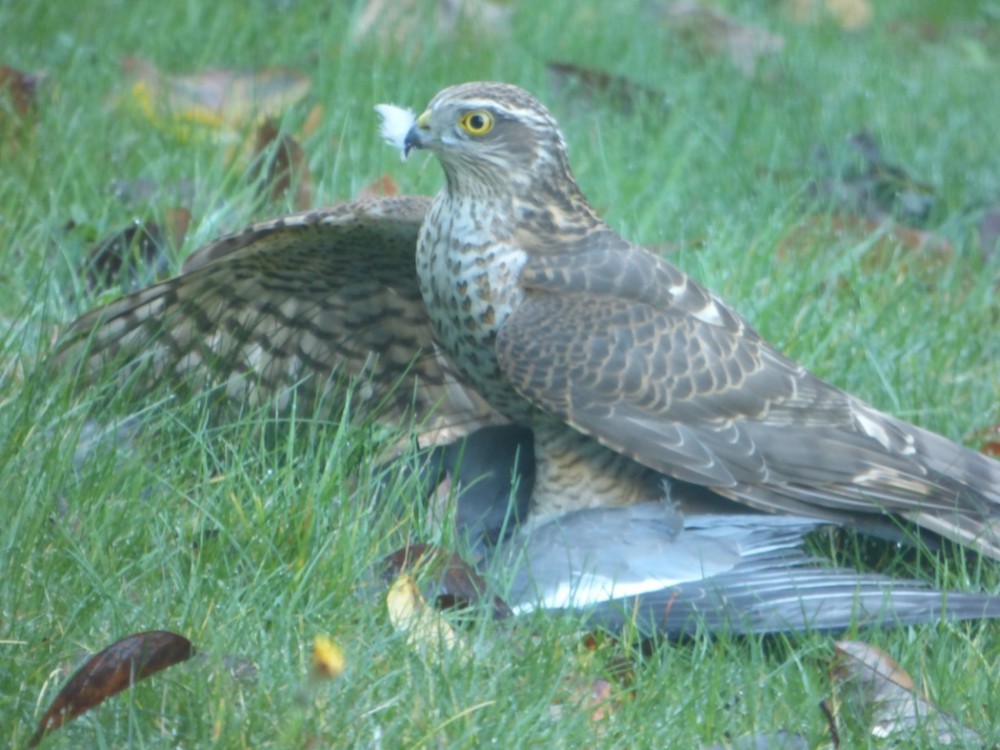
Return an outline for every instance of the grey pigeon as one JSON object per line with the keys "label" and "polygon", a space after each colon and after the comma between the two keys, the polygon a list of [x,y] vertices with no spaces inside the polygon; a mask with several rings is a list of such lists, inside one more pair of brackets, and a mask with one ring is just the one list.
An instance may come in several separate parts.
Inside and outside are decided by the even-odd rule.
{"label": "grey pigeon", "polygon": [[533,467],[525,455],[525,432],[511,426],[481,429],[434,455],[439,459],[433,471],[464,477],[471,491],[457,493],[456,523],[461,536],[468,536],[483,571],[515,615],[540,610],[581,614],[593,625],[616,631],[633,622],[644,635],[690,636],[701,628],[710,633],[759,633],[844,630],[853,624],[889,627],[938,621],[1000,617],[1000,597],[977,593],[942,592],[916,580],[901,580],[841,567],[809,555],[803,548],[807,535],[826,524],[816,519],[743,512],[681,514],[674,498],[622,507],[581,509],[540,522],[523,514],[526,491],[530,493]]}

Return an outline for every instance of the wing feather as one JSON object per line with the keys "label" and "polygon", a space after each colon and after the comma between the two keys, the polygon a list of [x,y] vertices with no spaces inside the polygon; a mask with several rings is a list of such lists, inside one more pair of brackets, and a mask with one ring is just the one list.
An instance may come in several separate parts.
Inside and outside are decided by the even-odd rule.
{"label": "wing feather", "polygon": [[58,353],[60,362],[81,362],[90,374],[112,367],[153,380],[166,379],[200,387],[220,384],[231,398],[254,403],[273,402],[286,407],[294,394],[299,403],[318,403],[331,394],[342,376],[363,378],[362,400],[381,405],[383,417],[398,425],[405,415],[423,421],[429,443],[449,440],[475,427],[504,421],[475,391],[466,385],[435,341],[419,288],[414,262],[417,232],[431,201],[422,197],[394,197],[343,204],[327,210],[306,212],[255,225],[194,252],[179,276],[131,294],[82,316],[69,327]]}
{"label": "wing feather", "polygon": [[598,234],[586,251],[575,247],[570,255],[534,253],[522,273],[525,300],[504,323],[496,339],[500,364],[522,395],[603,444],[671,477],[710,487],[724,495],[767,510],[800,513],[809,508],[828,513],[897,512],[919,521],[949,513],[952,523],[936,522],[966,540],[968,527],[982,531],[1000,515],[1000,464],[940,437],[882,413],[821,380],[779,353],[723,302],[665,262],[610,235]]}

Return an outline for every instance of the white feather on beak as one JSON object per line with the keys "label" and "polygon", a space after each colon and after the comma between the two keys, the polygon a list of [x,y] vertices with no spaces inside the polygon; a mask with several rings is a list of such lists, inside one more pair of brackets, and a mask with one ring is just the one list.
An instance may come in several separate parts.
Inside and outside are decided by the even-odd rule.
{"label": "white feather on beak", "polygon": [[412,109],[399,107],[391,104],[378,104],[374,108],[382,119],[380,134],[388,144],[400,150],[402,158],[405,162],[408,154],[405,144],[405,139],[407,134],[416,121],[416,117]]}

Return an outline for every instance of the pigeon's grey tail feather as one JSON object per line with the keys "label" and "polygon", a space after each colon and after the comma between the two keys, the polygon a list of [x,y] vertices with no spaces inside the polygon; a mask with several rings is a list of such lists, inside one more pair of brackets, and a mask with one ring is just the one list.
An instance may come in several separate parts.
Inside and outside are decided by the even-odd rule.
{"label": "pigeon's grey tail feather", "polygon": [[708,581],[687,584],[642,595],[600,603],[588,610],[589,622],[614,631],[631,624],[648,637],[658,633],[673,638],[693,635],[701,630],[712,633],[751,634],[811,631],[819,632],[840,631],[853,627],[895,627],[934,622],[1000,618],[1000,597],[976,593],[938,591],[917,581],[898,580],[874,574],[863,575],[849,569],[815,567],[815,561],[804,555],[791,561],[786,554],[781,561],[760,559],[751,564],[756,570],[741,568]]}

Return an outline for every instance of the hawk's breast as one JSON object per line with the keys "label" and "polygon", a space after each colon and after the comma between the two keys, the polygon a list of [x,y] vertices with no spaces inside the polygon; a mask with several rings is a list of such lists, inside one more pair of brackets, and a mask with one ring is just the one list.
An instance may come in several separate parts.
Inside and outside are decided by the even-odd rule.
{"label": "hawk's breast", "polygon": [[527,402],[510,387],[498,364],[495,349],[497,331],[525,296],[517,280],[527,257],[525,251],[509,243],[497,240],[498,218],[479,202],[474,210],[465,202],[441,195],[435,201],[421,229],[417,251],[417,271],[423,296],[437,338],[462,371],[494,406],[513,418],[527,407]]}

